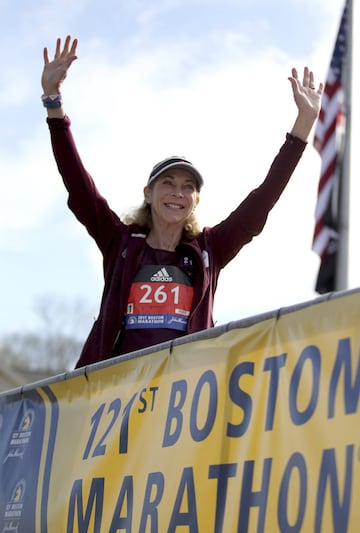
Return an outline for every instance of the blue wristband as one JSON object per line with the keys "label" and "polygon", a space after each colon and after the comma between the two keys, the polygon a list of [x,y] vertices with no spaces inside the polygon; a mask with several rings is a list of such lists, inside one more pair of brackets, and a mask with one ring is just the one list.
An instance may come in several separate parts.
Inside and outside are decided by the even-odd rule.
{"label": "blue wristband", "polygon": [[59,94],[49,95],[42,95],[41,98],[44,107],[50,109],[54,109],[58,108],[62,106],[62,96],[59,92]]}

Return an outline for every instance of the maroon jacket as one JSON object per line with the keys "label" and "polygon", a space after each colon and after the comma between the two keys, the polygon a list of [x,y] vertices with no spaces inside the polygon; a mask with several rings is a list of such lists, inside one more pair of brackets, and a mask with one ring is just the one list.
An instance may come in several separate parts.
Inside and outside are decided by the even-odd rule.
{"label": "maroon jacket", "polygon": [[[103,360],[111,357],[114,345],[122,326],[122,322],[126,307],[128,293],[134,276],[140,266],[138,258],[142,256],[141,249],[145,245],[146,231],[140,227],[125,225],[110,208],[106,200],[101,196],[92,179],[85,169],[77,151],[70,129],[70,118],[48,120],[53,150],[59,171],[69,194],[68,201],[69,207],[95,240],[103,256],[104,274],[104,287],[99,314],[84,345],[82,352],[76,366],[79,367]],[[215,293],[220,270],[238,253],[240,249],[262,231],[269,212],[276,203],[289,180],[304,150],[306,143],[287,133],[286,140],[273,162],[264,182],[256,189],[252,191],[226,219],[213,227],[206,227],[199,236],[192,240],[184,240],[178,245],[184,249],[185,254],[190,252],[196,259],[199,274],[196,278],[192,310],[188,322],[188,333],[192,333],[214,326],[212,316]]]}

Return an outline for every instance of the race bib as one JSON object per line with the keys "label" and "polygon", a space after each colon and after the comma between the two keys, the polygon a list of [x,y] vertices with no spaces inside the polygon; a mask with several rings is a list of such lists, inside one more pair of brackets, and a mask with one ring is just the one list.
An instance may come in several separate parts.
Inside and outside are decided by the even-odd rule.
{"label": "race bib", "polygon": [[133,281],[129,294],[125,319],[125,329],[160,328],[167,328],[186,331],[193,299],[194,290],[188,277],[181,269],[175,266],[163,265],[144,265],[139,271]]}

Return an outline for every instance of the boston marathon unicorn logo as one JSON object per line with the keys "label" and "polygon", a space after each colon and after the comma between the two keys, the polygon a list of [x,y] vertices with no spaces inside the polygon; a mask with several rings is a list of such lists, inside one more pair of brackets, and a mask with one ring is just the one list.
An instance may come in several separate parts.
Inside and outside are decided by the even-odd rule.
{"label": "boston marathon unicorn logo", "polygon": [[23,459],[24,454],[26,448],[29,443],[32,433],[31,429],[33,425],[35,417],[34,409],[27,409],[22,418],[19,425],[16,430],[12,433],[9,444],[9,448],[8,453],[4,459],[3,464],[10,458],[15,459]]}
{"label": "boston marathon unicorn logo", "polygon": [[16,484],[13,489],[9,500],[6,504],[4,516],[4,526],[0,533],[7,533],[14,532],[12,533],[19,532],[20,522],[22,515],[23,508],[26,483],[24,479],[20,479]]}

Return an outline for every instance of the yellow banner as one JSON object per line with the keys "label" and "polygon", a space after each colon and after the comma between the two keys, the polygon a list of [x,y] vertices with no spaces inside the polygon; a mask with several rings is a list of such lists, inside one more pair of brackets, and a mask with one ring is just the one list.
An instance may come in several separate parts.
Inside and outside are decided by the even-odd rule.
{"label": "yellow banner", "polygon": [[359,406],[360,384],[360,294],[356,292],[328,301],[323,301],[243,327],[236,327],[211,338],[202,338],[143,356],[88,369],[20,393],[0,397],[0,531],[83,532],[192,532],[325,532],[359,531],[360,509],[357,499],[360,489],[360,427]]}

